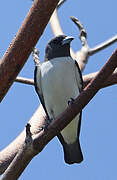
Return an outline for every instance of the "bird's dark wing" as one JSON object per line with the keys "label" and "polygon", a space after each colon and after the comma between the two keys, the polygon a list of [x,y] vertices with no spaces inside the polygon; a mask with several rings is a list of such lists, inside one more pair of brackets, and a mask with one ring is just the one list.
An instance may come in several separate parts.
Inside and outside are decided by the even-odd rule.
{"label": "bird's dark wing", "polygon": [[76,79],[80,92],[82,91],[83,87],[83,83],[82,74],[78,64],[76,60],[75,61],[75,67]]}
{"label": "bird's dark wing", "polygon": [[[75,61],[75,68],[76,78],[77,84],[79,88],[80,94],[83,89],[83,83],[82,74],[78,64],[76,60]],[[79,138],[81,124],[82,111],[81,110],[80,114],[78,126],[78,131],[77,134],[78,132],[78,136]]]}
{"label": "bird's dark wing", "polygon": [[39,97],[41,103],[44,109],[48,119],[49,119],[49,117],[45,106],[43,94],[42,90],[41,86],[42,88],[41,81],[41,66],[35,66],[34,77],[34,83],[35,89]]}

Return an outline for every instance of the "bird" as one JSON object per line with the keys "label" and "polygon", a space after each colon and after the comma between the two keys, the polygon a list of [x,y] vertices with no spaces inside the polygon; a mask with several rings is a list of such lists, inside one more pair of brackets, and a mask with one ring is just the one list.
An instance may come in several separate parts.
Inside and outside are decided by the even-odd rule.
{"label": "bird", "polygon": [[[48,42],[46,47],[45,50],[45,57],[44,61],[41,65],[37,65],[35,68],[34,75],[34,79],[35,89],[40,99],[40,101],[46,113],[48,119],[50,124],[60,113],[61,113],[70,105],[72,104],[74,100],[81,92],[83,87],[83,83],[82,76],[79,66],[76,60],[73,59],[70,54],[70,46],[71,42],[74,38],[70,36],[62,35],[60,35],[53,38]],[[57,136],[63,147],[64,155],[64,159],[66,163],[70,165],[70,164],[79,163],[83,161],[83,155],[81,149],[80,142],[79,138],[80,134],[81,121],[82,111],[57,135]]]}

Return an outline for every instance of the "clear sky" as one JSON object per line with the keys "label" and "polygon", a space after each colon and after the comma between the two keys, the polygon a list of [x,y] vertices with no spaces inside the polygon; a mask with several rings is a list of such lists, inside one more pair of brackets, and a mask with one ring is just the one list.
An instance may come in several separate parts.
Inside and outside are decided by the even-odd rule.
{"label": "clear sky", "polygon": [[[70,165],[65,164],[63,157],[63,152],[62,147],[56,137],[49,143],[41,153],[34,158],[19,179],[22,180],[26,179],[30,180],[39,178],[37,179],[66,180],[76,179],[85,180],[108,180],[117,178],[117,144],[116,140],[117,134],[117,119],[116,115],[117,95],[117,86],[116,85],[100,90],[98,93],[85,108],[83,111],[80,140],[84,157],[84,161],[80,164]],[[59,11],[59,16],[62,27],[65,34],[74,36],[76,38],[72,43],[72,47],[75,51],[81,48],[81,44],[78,38],[78,32],[76,27],[69,18],[69,16],[76,16],[84,25],[88,34],[88,44],[92,47],[100,43],[117,34],[117,0],[110,0],[112,1],[103,0],[93,1],[95,0],[84,1],[80,0],[76,1],[71,0],[67,0],[67,2],[63,5]],[[39,105],[39,101],[33,87],[17,83],[15,82],[0,105],[0,116],[1,120],[0,137],[0,150],[6,147],[24,128],[26,124]],[[31,0],[22,0],[18,1],[14,0],[9,1],[5,0],[0,2],[0,58],[1,58],[20,27],[28,11],[32,4]],[[101,68],[117,46],[117,42],[115,44],[91,57],[83,74],[86,74],[97,71]],[[43,61],[44,51],[47,41],[53,37],[50,25],[48,25],[45,30],[43,35],[38,43],[36,47],[40,50],[40,57]],[[33,78],[34,66],[31,55],[20,74],[20,76]]]}

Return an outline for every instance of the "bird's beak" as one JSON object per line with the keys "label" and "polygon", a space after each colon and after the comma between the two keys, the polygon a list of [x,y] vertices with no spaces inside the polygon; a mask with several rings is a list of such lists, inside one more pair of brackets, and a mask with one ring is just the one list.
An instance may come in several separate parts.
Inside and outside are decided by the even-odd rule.
{"label": "bird's beak", "polygon": [[68,36],[64,38],[62,42],[62,45],[64,45],[68,43],[69,44],[74,38],[72,36]]}

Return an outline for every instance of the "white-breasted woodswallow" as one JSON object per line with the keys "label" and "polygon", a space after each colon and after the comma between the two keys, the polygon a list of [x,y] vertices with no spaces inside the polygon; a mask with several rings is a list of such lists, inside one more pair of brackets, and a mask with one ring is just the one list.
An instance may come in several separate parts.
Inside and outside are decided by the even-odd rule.
{"label": "white-breasted woodswallow", "polygon": [[[45,62],[40,66],[36,66],[35,71],[34,79],[35,83],[35,87],[36,91],[39,96],[41,102],[47,115],[48,119],[53,120],[61,113],[66,109],[68,105],[72,103],[75,98],[79,95],[82,90],[83,84],[82,76],[77,61],[74,60],[70,55],[70,45],[71,41],[75,38],[64,35],[59,35],[48,42],[45,52]],[[81,115],[82,111],[59,133],[58,137],[60,141],[63,146],[64,152],[64,158],[66,163],[71,164],[75,163],[79,163],[83,160],[83,156],[81,150],[79,139],[81,122]]]}

